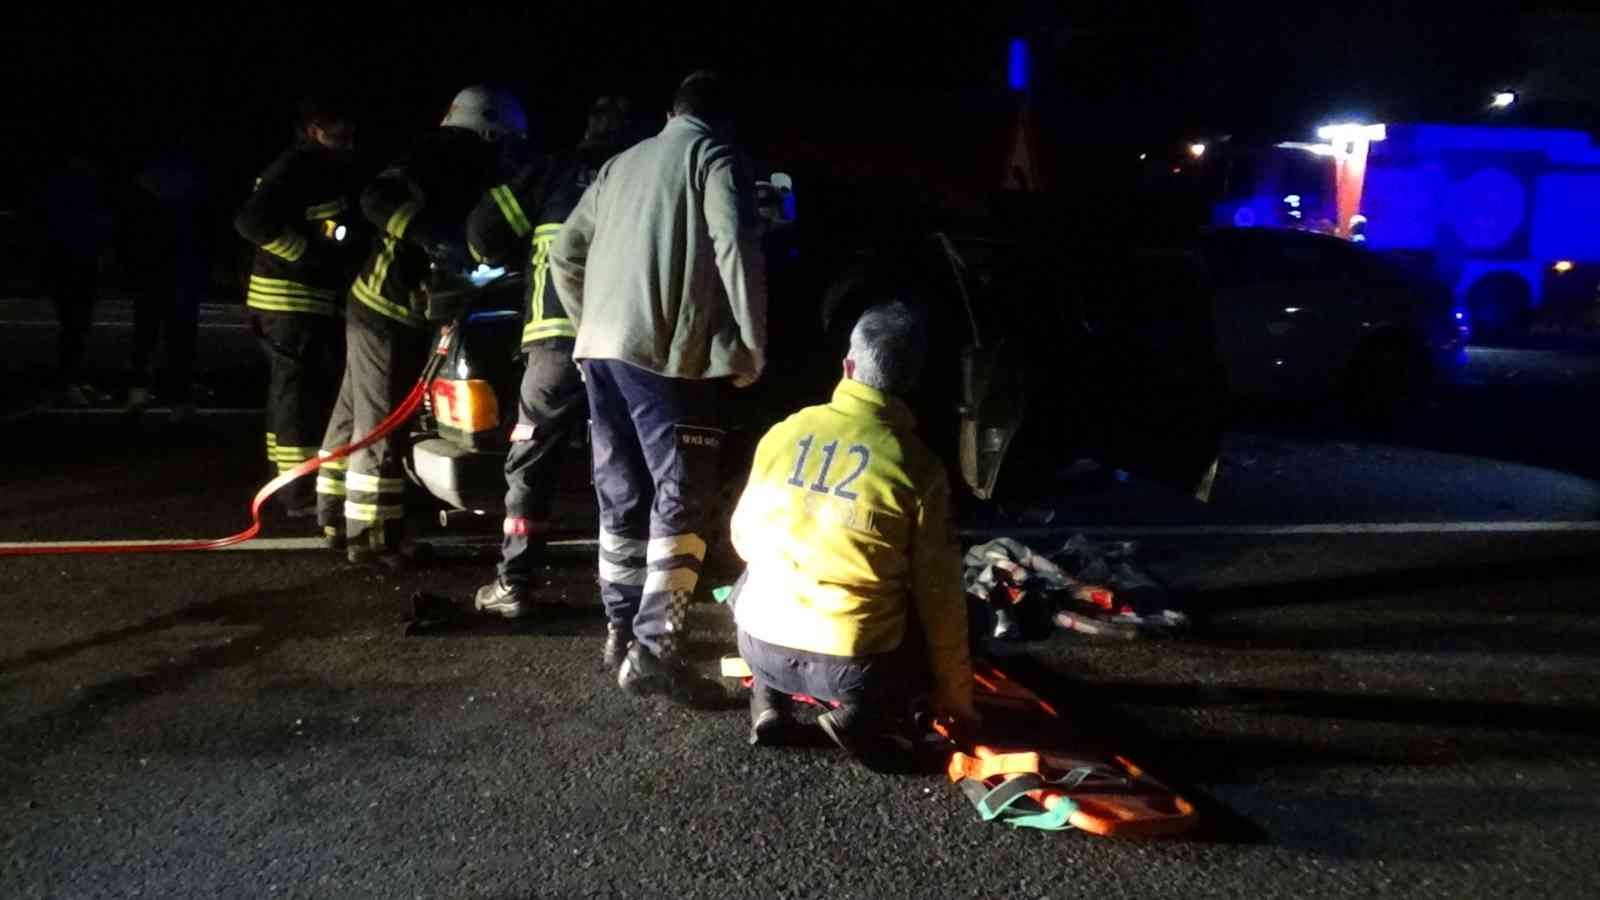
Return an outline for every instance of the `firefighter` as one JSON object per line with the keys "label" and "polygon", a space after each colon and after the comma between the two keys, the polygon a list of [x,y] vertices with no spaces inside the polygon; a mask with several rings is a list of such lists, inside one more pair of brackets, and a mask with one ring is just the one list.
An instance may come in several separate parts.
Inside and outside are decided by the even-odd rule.
{"label": "firefighter", "polygon": [[[575,328],[556,298],[550,275],[549,250],[563,224],[606,160],[626,147],[633,135],[629,104],[624,98],[601,97],[592,106],[583,140],[571,153],[530,163],[509,183],[495,187],[476,207],[468,222],[469,246],[476,260],[497,265],[521,255],[527,258],[527,293],[521,348],[526,365],[521,385],[518,419],[505,465],[507,487],[502,554],[495,581],[476,591],[475,608],[513,619],[533,611],[530,585],[533,567],[548,528],[563,451],[584,424],[588,398],[572,356]],[[612,658],[621,653],[613,647],[608,653]]]}
{"label": "firefighter", "polygon": [[[306,99],[301,105],[293,142],[265,171],[234,221],[237,233],[257,248],[245,295],[251,323],[269,364],[265,438],[268,462],[279,475],[315,457],[338,390],[344,361],[342,293],[348,288],[354,265],[349,248],[356,244],[351,232],[356,227],[351,165],[355,129],[347,114],[324,100]],[[315,516],[316,504],[312,479],[299,479],[279,490],[277,497],[290,519]]]}
{"label": "firefighter", "polygon": [[[423,368],[430,345],[425,318],[429,276],[434,267],[467,270],[465,223],[474,205],[520,156],[527,137],[527,118],[519,101],[507,91],[474,85],[457,93],[438,129],[424,138],[408,156],[386,168],[361,196],[362,213],[378,230],[370,253],[349,291],[346,371],[321,445],[324,454],[370,433],[404,397]],[[350,562],[404,566],[404,434],[395,434],[350,456],[346,472],[328,467],[317,483],[318,517],[331,546],[339,546],[342,532]]]}
{"label": "firefighter", "polygon": [[842,748],[868,760],[895,745],[880,738],[908,737],[907,715],[931,675],[935,711],[963,723],[976,720],[959,552],[949,528],[949,483],[941,461],[917,436],[911,412],[901,398],[914,388],[924,361],[926,328],[921,316],[903,303],[870,307],[854,325],[841,379],[829,404],[805,408],[772,428],[757,446],[749,480],[730,523],[735,549],[748,565],[733,598],[740,653],[754,676],[751,704],[751,744],[775,744],[792,732],[788,718],[788,695],[801,694],[839,704],[818,718],[818,725]]}
{"label": "firefighter", "polygon": [[705,550],[701,524],[714,493],[721,434],[716,403],[725,383],[748,386],[762,373],[766,340],[766,289],[751,174],[725,136],[731,121],[728,86],[714,74],[695,73],[678,86],[671,116],[661,132],[606,162],[557,236],[550,253],[555,288],[577,334],[573,354],[583,371],[589,402],[594,479],[599,507],[599,579],[608,622],[607,658],[634,639],[618,669],[618,685],[632,694],[669,693],[680,699],[696,686],[678,653],[689,600],[695,591]]}

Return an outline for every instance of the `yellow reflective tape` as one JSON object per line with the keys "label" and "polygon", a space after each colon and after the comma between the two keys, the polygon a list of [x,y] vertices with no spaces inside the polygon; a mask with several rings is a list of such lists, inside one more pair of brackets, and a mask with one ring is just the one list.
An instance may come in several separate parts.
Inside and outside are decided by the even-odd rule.
{"label": "yellow reflective tape", "polygon": [[510,226],[517,237],[525,237],[532,229],[514,194],[508,186],[500,185],[491,189],[489,193],[499,208],[502,215]]}
{"label": "yellow reflective tape", "polygon": [[332,300],[337,297],[337,289],[318,287],[298,282],[280,279],[273,279],[252,275],[247,286],[247,290],[264,295]]}
{"label": "yellow reflective tape", "polygon": [[307,247],[307,240],[302,236],[287,232],[285,235],[261,247],[263,250],[291,262],[298,262],[303,256]]}
{"label": "yellow reflective tape", "polygon": [[403,492],[405,488],[405,481],[401,478],[391,478],[375,476],[358,472],[349,472],[346,477],[346,485],[350,490],[369,493],[394,493]]}
{"label": "yellow reflective tape", "polygon": [[526,343],[538,340],[559,337],[576,338],[576,329],[569,319],[549,319],[538,322],[531,322],[524,326],[522,333],[522,342]]}
{"label": "yellow reflective tape", "polygon": [[347,496],[346,488],[343,481],[325,476],[319,476],[316,482],[316,493],[331,496],[343,497]]}
{"label": "yellow reflective tape", "polygon": [[277,443],[277,435],[273,432],[266,432],[265,436],[266,440],[266,445],[270,448],[275,447]]}
{"label": "yellow reflective tape", "polygon": [[331,218],[344,211],[349,207],[346,199],[341,198],[336,200],[321,204],[307,207],[305,211],[305,218],[309,221]]}
{"label": "yellow reflective tape", "polygon": [[247,295],[247,306],[254,309],[272,312],[313,314],[327,316],[336,316],[339,312],[337,306],[331,301],[321,300],[291,299],[269,296],[263,296],[252,293]]}
{"label": "yellow reflective tape", "polygon": [[[346,471],[348,467],[348,457],[344,457],[336,460],[327,460],[323,463],[322,470],[325,471],[342,473]],[[331,455],[331,451],[319,450],[318,455],[325,458]]]}
{"label": "yellow reflective tape", "polygon": [[404,238],[406,230],[420,209],[421,205],[414,201],[408,201],[400,206],[388,219],[385,226],[385,231],[395,238]]}
{"label": "yellow reflective tape", "polygon": [[553,237],[563,228],[563,223],[546,223],[537,226],[534,230],[535,237]]}
{"label": "yellow reflective tape", "polygon": [[555,231],[544,231],[551,227],[545,224],[536,233],[532,242],[531,277],[533,281],[531,286],[530,307],[527,318],[528,322],[538,322],[545,319],[544,310],[544,296],[548,280],[547,275],[549,268],[549,252],[554,239]]}
{"label": "yellow reflective tape", "polygon": [[375,292],[362,281],[357,281],[352,287],[352,292],[358,300],[380,314],[408,325],[420,326],[424,323],[421,317],[413,313],[409,308],[393,303]]}
{"label": "yellow reflective tape", "polygon": [[367,504],[346,500],[344,507],[345,516],[347,520],[366,522],[387,521],[395,520],[404,518],[404,506],[379,504]]}

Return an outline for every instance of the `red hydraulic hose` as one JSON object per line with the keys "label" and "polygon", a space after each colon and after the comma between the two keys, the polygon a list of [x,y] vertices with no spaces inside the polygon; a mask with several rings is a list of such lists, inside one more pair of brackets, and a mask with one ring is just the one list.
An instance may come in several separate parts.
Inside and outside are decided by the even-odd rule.
{"label": "red hydraulic hose", "polygon": [[246,542],[258,536],[261,528],[260,509],[275,492],[296,479],[312,473],[328,462],[344,458],[384,438],[407,421],[422,402],[433,373],[447,350],[450,342],[450,329],[445,330],[432,363],[399,405],[370,433],[358,441],[334,450],[327,455],[311,459],[269,481],[255,494],[250,508],[252,523],[246,530],[229,536],[212,540],[177,541],[163,543],[94,543],[15,547],[0,547],[0,557],[46,555],[184,552],[218,550]]}

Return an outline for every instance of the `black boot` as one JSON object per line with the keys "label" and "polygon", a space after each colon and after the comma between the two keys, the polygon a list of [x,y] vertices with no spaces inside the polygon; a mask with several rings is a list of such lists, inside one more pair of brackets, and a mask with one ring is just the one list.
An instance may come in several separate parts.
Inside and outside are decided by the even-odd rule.
{"label": "black boot", "polygon": [[785,743],[792,732],[793,721],[790,708],[790,698],[781,692],[757,684],[752,687],[750,703],[751,729],[748,740],[751,746],[779,746]]}
{"label": "black boot", "polygon": [[694,675],[676,659],[660,659],[640,643],[635,642],[627,653],[618,670],[618,685],[626,692],[641,697],[656,694],[665,695],[677,700],[689,702],[696,696]]}
{"label": "black boot", "polygon": [[633,636],[630,623],[624,622],[608,622],[606,639],[604,644],[602,656],[603,663],[608,670],[617,670],[623,663],[633,642]]}

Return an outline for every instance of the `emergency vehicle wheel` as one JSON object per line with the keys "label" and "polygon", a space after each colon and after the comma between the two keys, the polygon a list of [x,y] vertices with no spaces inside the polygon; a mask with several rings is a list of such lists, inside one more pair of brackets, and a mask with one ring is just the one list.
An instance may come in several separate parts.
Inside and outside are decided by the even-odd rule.
{"label": "emergency vehicle wheel", "polygon": [[1485,276],[1474,284],[1467,294],[1465,300],[1474,334],[1479,337],[1501,337],[1526,326],[1532,316],[1532,299],[1528,284],[1520,277],[1511,273],[1502,272]]}

